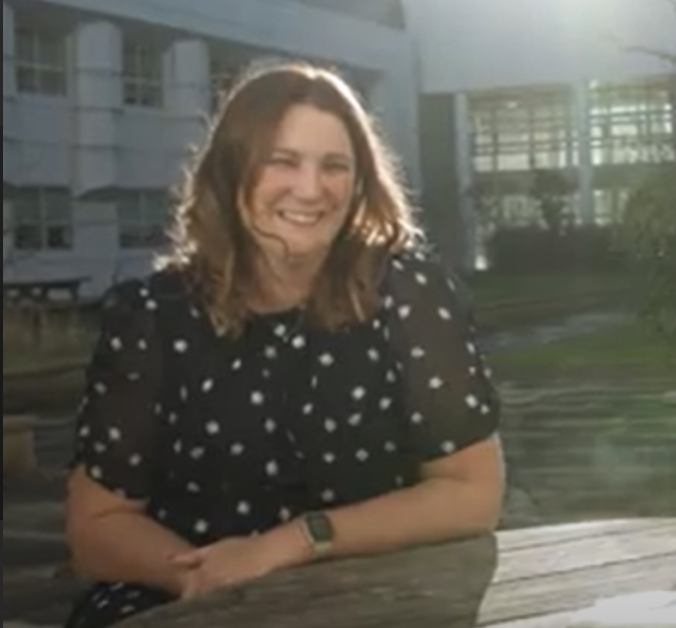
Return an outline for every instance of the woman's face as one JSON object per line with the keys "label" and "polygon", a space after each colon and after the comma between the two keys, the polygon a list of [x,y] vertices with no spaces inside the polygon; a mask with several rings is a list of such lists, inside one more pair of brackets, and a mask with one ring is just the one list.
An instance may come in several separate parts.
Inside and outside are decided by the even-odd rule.
{"label": "woman's face", "polygon": [[346,220],[354,194],[355,182],[355,155],[346,127],[336,116],[309,105],[296,105],[289,109],[279,125],[269,154],[261,167],[259,177],[253,189],[250,202],[242,211],[245,224],[263,251],[276,257],[283,256],[310,261],[324,256]]}

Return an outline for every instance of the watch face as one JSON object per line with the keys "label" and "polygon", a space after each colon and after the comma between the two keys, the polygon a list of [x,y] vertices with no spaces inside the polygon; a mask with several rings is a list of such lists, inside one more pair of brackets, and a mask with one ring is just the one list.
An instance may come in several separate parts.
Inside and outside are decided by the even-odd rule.
{"label": "watch face", "polygon": [[308,531],[314,542],[319,543],[323,543],[332,542],[334,535],[333,526],[328,516],[323,513],[309,513],[305,519]]}

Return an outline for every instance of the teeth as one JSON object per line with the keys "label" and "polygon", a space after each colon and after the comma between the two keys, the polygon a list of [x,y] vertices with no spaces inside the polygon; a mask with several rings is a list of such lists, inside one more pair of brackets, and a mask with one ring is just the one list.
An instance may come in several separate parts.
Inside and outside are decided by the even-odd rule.
{"label": "teeth", "polygon": [[320,215],[316,214],[307,214],[299,212],[284,211],[279,213],[282,218],[290,222],[298,224],[307,225],[311,225],[316,223],[320,220]]}

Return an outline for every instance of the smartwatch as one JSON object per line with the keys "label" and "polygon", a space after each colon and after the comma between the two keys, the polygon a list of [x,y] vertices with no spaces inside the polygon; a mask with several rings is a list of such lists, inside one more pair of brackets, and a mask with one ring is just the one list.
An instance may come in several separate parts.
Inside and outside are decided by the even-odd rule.
{"label": "smartwatch", "polygon": [[325,556],[332,549],[335,535],[333,525],[329,517],[322,511],[305,513],[300,519],[301,526],[305,537],[312,549],[315,556],[320,557]]}

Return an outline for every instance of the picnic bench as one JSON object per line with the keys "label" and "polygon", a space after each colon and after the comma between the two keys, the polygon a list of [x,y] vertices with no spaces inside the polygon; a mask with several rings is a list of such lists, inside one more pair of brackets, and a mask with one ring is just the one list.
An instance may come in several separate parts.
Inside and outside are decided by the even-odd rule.
{"label": "picnic bench", "polygon": [[43,337],[47,316],[50,311],[64,309],[69,314],[68,318],[72,326],[76,317],[74,306],[79,303],[81,286],[90,278],[82,276],[46,279],[3,279],[3,305],[7,312],[14,311],[29,322],[31,343],[35,346],[40,345]]}
{"label": "picnic bench", "polygon": [[81,285],[89,279],[83,276],[76,277],[45,279],[25,279],[3,280],[3,302],[15,302],[28,301],[36,303],[46,303],[52,301],[54,293],[65,293],[73,303],[79,300]]}
{"label": "picnic bench", "polygon": [[603,598],[654,589],[676,590],[676,518],[610,521],[537,527],[508,531],[466,540],[374,557],[365,557],[320,563],[275,574],[240,588],[220,591],[198,600],[175,603],[123,621],[119,628],[381,628],[567,628],[571,614]]}

